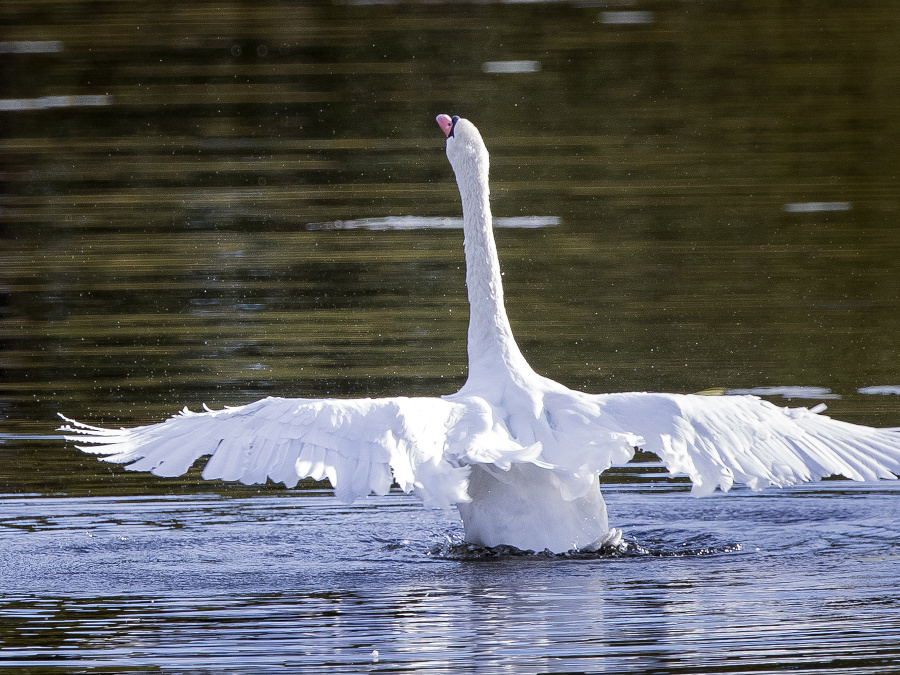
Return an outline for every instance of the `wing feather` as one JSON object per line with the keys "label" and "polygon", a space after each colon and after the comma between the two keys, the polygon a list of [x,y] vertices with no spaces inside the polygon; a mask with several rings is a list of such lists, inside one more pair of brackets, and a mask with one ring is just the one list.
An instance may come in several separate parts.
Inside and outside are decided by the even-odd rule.
{"label": "wing feather", "polygon": [[273,480],[292,487],[302,478],[329,479],[338,497],[347,502],[370,493],[386,494],[395,478],[404,490],[419,492],[427,502],[440,506],[450,506],[446,499],[464,499],[468,470],[453,463],[453,452],[446,456],[449,429],[464,416],[461,404],[436,398],[332,399],[296,399],[268,398],[243,406],[193,412],[186,409],[162,423],[131,428],[105,429],[62,418],[69,423],[61,428],[84,451],[104,456],[103,460],[127,464],[127,469],[147,471],[164,477],[184,474],[198,458],[209,456],[201,474],[207,479],[215,478],[252,484]]}
{"label": "wing feather", "polygon": [[268,475],[271,480],[277,483],[282,483],[289,488],[296,486],[300,479],[296,466],[303,444],[299,439],[289,438],[282,442],[278,456],[274,460],[268,471]]}
{"label": "wing feather", "polygon": [[491,406],[476,397],[355,399],[264,399],[248,405],[194,413],[186,410],[162,423],[126,429],[105,429],[65,419],[67,438],[83,443],[77,447],[134,470],[150,471],[161,476],[181,476],[198,458],[209,455],[202,476],[257,484],[270,479],[292,487],[302,478],[329,479],[338,497],[348,502],[372,492],[384,495],[395,480],[404,491],[416,491],[427,504],[446,506],[468,500],[466,488],[470,464],[483,463],[507,470],[515,462],[529,462],[545,468],[602,470],[612,461],[627,461],[630,442],[658,454],[672,472],[690,475],[695,495],[729,489],[737,481],[759,490],[771,485],[785,486],[838,474],[857,480],[892,478],[900,471],[900,430],[871,428],[838,421],[804,408],[781,408],[752,396],[709,397],[692,395],[629,393],[576,397],[579,407],[572,412],[555,402],[547,416],[550,436],[519,442],[496,419]]}
{"label": "wing feather", "polygon": [[734,482],[742,482],[757,490],[770,486],[786,486],[839,474],[858,481],[896,478],[900,471],[900,433],[895,429],[879,429],[838,421],[804,408],[782,408],[753,396],[709,396],[642,393],[602,394],[595,397],[608,421],[643,438],[641,447],[657,454],[673,473],[685,473],[692,478],[694,494],[701,495],[713,492],[717,488],[728,491]]}
{"label": "wing feather", "polygon": [[323,480],[325,476],[325,466],[324,461],[325,449],[320,446],[300,441],[302,448],[301,452],[295,463],[295,470],[300,478],[310,478],[317,481]]}

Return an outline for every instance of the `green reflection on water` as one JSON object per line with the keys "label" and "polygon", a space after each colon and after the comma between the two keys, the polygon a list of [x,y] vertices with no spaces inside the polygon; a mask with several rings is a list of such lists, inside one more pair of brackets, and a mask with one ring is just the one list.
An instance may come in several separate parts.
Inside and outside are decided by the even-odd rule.
{"label": "green reflection on water", "polygon": [[[539,371],[576,388],[594,391],[644,389],[686,391],[783,385],[827,387],[840,396],[828,405],[842,419],[900,425],[898,397],[856,395],[858,387],[898,383],[898,103],[895,9],[888,2],[855,5],[718,2],[652,6],[649,24],[604,24],[600,8],[556,4],[364,6],[266,3],[179,7],[108,2],[101,7],[48,2],[35,9],[14,2],[0,9],[10,39],[60,42],[61,51],[4,54],[4,101],[33,101],[50,96],[100,97],[93,105],[0,111],[4,188],[0,213],[2,424],[12,433],[48,433],[58,410],[88,420],[127,425],[161,419],[184,405],[240,403],[269,394],[294,396],[432,394],[452,392],[465,379],[465,294],[459,231],[308,231],[307,224],[395,216],[457,216],[460,202],[433,118],[438,111],[463,114],[479,124],[491,151],[493,203],[496,216],[558,216],[558,228],[497,231],[511,321],[527,356]],[[527,73],[484,73],[482,63],[520,60],[540,64]],[[46,471],[46,455],[28,454],[30,471]],[[0,453],[21,453],[19,443],[6,443]]]}

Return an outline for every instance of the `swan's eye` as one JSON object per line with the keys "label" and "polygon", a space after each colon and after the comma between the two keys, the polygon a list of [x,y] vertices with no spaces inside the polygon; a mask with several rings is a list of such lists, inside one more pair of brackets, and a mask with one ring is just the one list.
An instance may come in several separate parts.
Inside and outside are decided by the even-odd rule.
{"label": "swan's eye", "polygon": [[451,119],[451,129],[448,135],[448,137],[453,137],[454,135],[455,128],[456,124],[459,120],[459,116],[453,116]]}

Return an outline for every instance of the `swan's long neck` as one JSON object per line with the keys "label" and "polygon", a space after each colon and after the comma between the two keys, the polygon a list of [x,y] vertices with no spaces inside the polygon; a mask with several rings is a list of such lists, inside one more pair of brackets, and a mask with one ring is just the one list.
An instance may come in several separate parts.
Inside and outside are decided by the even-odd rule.
{"label": "swan's long neck", "polygon": [[457,181],[462,199],[464,226],[464,243],[466,262],[466,280],[470,310],[468,340],[469,383],[481,377],[496,377],[498,366],[504,365],[508,372],[521,373],[532,372],[515,341],[504,306],[502,280],[498,256],[493,234],[489,197],[487,156],[477,162],[466,171],[457,172]]}

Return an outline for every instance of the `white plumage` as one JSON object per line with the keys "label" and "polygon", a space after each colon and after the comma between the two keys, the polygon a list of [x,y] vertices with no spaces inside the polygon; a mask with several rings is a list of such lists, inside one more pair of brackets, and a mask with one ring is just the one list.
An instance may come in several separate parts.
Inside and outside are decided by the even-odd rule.
{"label": "white plumage", "polygon": [[419,495],[428,506],[458,506],[469,542],[489,546],[504,544],[526,549],[559,551],[594,547],[617,536],[609,527],[597,476],[614,464],[627,463],[637,446],[657,454],[672,472],[690,476],[694,495],[704,495],[742,482],[754,489],[790,485],[838,474],[854,480],[892,479],[900,470],[900,432],[842,423],[804,408],[781,408],[752,396],[707,396],[647,393],[589,394],[573,391],[532,371],[517,347],[504,309],[502,285],[489,208],[488,154],[478,130],[468,120],[440,115],[437,121],[447,136],[447,152],[462,196],[470,319],[468,334],[469,376],[460,392],[438,398],[322,399],[267,398],[247,405],[197,413],[186,410],[163,423],[126,429],[103,429],[66,419],[67,438],[89,444],[78,447],[133,469],[170,477],[184,474],[199,457],[209,456],[202,477],[254,484],[271,480],[292,487],[302,478],[329,479],[338,498],[348,502],[371,493],[386,494],[393,484]]}

